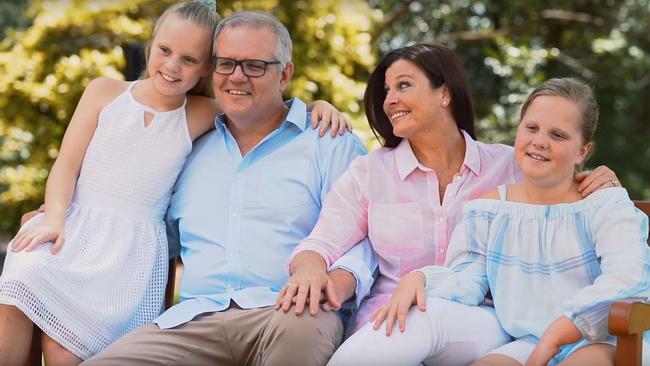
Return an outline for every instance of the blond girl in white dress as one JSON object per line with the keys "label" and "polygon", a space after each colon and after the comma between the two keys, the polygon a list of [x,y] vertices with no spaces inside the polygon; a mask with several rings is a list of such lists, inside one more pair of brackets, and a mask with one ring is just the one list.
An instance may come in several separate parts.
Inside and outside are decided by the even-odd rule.
{"label": "blond girl in white dress", "polygon": [[[47,182],[44,211],[27,222],[11,242],[0,282],[0,365],[22,365],[26,361],[34,324],[43,330],[43,349],[47,365],[75,365],[95,354],[121,336],[156,317],[162,309],[164,290],[167,279],[168,251],[163,218],[173,186],[192,147],[193,140],[214,127],[214,117],[220,112],[212,96],[212,44],[218,16],[214,10],[200,2],[187,2],[171,6],[156,23],[148,52],[146,72],[140,81],[129,82],[103,77],[91,81],[85,90],[64,136],[60,151]],[[335,109],[324,101],[314,107],[313,115],[333,119],[332,132],[348,127]]]}

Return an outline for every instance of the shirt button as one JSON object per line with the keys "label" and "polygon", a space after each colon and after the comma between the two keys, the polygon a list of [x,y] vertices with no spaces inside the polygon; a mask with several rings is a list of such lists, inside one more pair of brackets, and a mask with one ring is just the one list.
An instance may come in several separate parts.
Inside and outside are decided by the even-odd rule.
{"label": "shirt button", "polygon": [[440,217],[438,220],[439,222],[443,222],[445,220],[444,217]]}
{"label": "shirt button", "polygon": [[242,173],[236,173],[236,178],[241,178],[242,177]]}

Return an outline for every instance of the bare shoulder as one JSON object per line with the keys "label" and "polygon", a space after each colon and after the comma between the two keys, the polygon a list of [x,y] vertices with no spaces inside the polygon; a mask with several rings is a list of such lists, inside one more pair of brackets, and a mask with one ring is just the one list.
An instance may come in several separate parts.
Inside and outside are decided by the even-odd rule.
{"label": "bare shoulder", "polygon": [[122,93],[128,88],[129,82],[108,77],[99,77],[92,80],[86,87],[84,91],[84,97],[89,97],[99,105],[103,107]]}
{"label": "bare shoulder", "polygon": [[105,76],[101,76],[94,79],[89,82],[88,87],[98,87],[102,88],[106,87],[111,88],[116,88],[121,87],[125,90],[130,83],[126,81]]}
{"label": "bare shoulder", "polygon": [[186,111],[187,109],[187,116],[188,126],[191,137],[193,140],[214,127],[214,118],[219,114],[220,110],[215,100],[207,97],[192,95],[188,95]]}
{"label": "bare shoulder", "polygon": [[498,188],[495,187],[482,193],[478,198],[483,199],[500,199]]}
{"label": "bare shoulder", "polygon": [[[98,122],[98,117],[102,109],[113,100],[127,88],[129,84],[125,81],[104,77],[100,77],[90,81],[84,90],[68,126],[68,131],[73,131],[78,134],[81,130],[89,140]],[[81,142],[82,146],[87,146],[87,142]],[[64,144],[66,139],[64,136]]]}
{"label": "bare shoulder", "polygon": [[202,112],[211,112],[215,113],[218,109],[218,107],[215,99],[203,96],[195,95],[187,95],[188,103],[188,110],[191,112],[195,111]]}

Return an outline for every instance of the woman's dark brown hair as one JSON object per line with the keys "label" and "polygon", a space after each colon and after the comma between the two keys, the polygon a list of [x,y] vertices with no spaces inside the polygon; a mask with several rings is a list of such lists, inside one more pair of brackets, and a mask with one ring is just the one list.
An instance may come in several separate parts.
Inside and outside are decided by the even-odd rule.
{"label": "woman's dark brown hair", "polygon": [[[402,139],[393,134],[392,126],[383,109],[383,104],[386,97],[385,84],[385,72],[395,62],[399,60],[409,60],[422,70],[428,78],[432,88],[436,89],[445,84],[448,88],[451,100],[450,105],[453,117],[459,129],[465,130],[471,137],[475,139],[474,120],[474,111],[471,96],[471,89],[465,73],[459,60],[455,54],[445,46],[434,44],[420,43],[393,50],[381,59],[369,78],[364,97],[364,107],[371,128],[376,137],[383,141],[383,147],[396,147]],[[421,101],[425,103],[434,101]]]}

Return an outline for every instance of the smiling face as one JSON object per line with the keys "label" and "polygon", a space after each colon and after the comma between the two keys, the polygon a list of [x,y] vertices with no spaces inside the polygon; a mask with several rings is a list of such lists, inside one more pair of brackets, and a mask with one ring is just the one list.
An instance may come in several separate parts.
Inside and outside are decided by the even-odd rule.
{"label": "smiling face", "polygon": [[151,43],[147,69],[157,92],[164,96],[183,96],[194,87],[202,76],[207,76],[210,71],[210,46],[212,38],[209,32],[190,21],[182,19],[172,14],[167,17],[159,27]]}
{"label": "smiling face", "polygon": [[572,181],[576,167],[581,164],[588,155],[592,143],[584,144],[582,134],[582,112],[579,105],[563,97],[557,96],[542,95],[536,97],[529,105],[517,129],[515,144],[515,158],[518,165],[526,179],[535,181],[537,185],[547,187],[556,185],[561,182]]}
{"label": "smiling face", "polygon": [[[290,80],[293,70],[293,65],[289,62],[282,70],[278,70],[278,65],[268,65],[265,74],[260,77],[248,77],[243,72],[241,66],[237,66],[232,74],[228,75],[214,74],[213,83],[216,97],[222,109],[230,120],[237,122],[249,122],[256,123],[283,109],[282,93]],[[277,40],[273,30],[267,27],[256,28],[246,25],[228,26],[221,31],[215,44],[215,54],[219,57],[230,58],[236,60],[252,59],[266,61],[276,61],[275,54]]]}
{"label": "smiling face", "polygon": [[450,112],[446,107],[449,102],[448,94],[444,85],[438,88],[433,89],[429,80],[423,71],[410,60],[396,60],[385,72],[385,81],[386,96],[382,107],[392,126],[394,136],[410,139],[426,133],[431,133],[438,126],[437,121],[444,116],[451,117]]}

